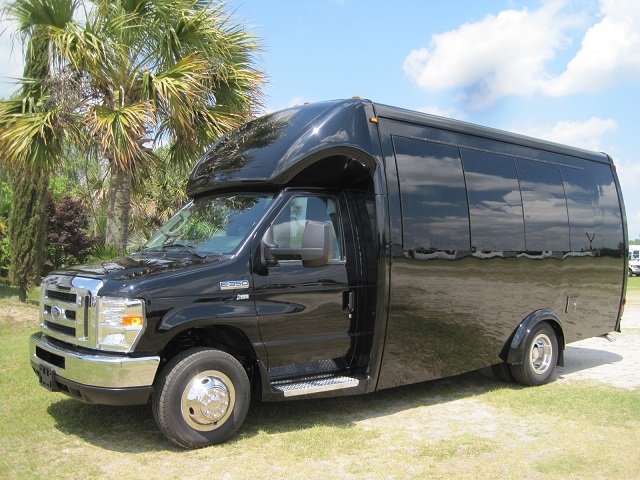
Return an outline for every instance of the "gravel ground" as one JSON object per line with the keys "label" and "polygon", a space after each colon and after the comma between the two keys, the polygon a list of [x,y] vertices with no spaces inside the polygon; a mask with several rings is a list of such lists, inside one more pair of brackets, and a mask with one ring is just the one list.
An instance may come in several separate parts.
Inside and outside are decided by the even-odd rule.
{"label": "gravel ground", "polygon": [[622,332],[612,334],[616,341],[610,342],[602,337],[592,338],[569,344],[565,351],[565,367],[557,367],[555,374],[557,381],[586,380],[591,380],[629,389],[637,389],[640,385],[640,301],[631,303],[626,306],[621,325]]}

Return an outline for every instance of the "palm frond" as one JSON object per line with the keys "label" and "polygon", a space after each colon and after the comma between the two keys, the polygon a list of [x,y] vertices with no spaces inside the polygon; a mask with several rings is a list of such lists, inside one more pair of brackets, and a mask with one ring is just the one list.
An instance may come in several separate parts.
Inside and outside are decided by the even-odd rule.
{"label": "palm frond", "polygon": [[[250,118],[262,104],[262,88],[267,78],[258,67],[261,41],[232,19],[225,2],[204,0],[10,0],[5,10],[19,25],[19,30],[34,48],[46,55],[33,59],[34,76],[48,77],[48,83],[23,83],[22,96],[30,106],[19,116],[5,116],[0,123],[17,130],[17,135],[3,133],[3,151],[26,152],[27,138],[36,142],[30,158],[72,135],[83,149],[88,149],[86,136],[94,138],[93,145],[117,166],[130,172],[143,171],[145,162],[155,162],[141,143],[149,135],[175,144],[169,157],[186,165],[220,136]],[[83,90],[74,91],[73,102],[68,101],[66,92],[72,86]],[[85,15],[74,19],[74,11],[85,6]],[[47,69],[35,70],[36,62],[47,62]],[[74,125],[61,133],[53,132],[65,124]],[[35,108],[41,94],[48,104]],[[55,164],[55,157],[44,163]]]}
{"label": "palm frond", "polygon": [[6,3],[5,10],[8,17],[13,19],[16,23],[18,28],[18,32],[23,35],[30,35],[32,29],[37,26],[60,28],[64,28],[67,23],[71,21],[78,5],[78,0],[14,0]]}
{"label": "palm frond", "polygon": [[193,114],[205,107],[208,92],[207,87],[210,81],[210,74],[207,61],[197,54],[192,54],[173,65],[169,68],[157,74],[147,71],[143,72],[141,76],[142,90],[143,97],[151,100],[157,110],[158,118],[171,117],[177,128],[190,134],[194,133]]}
{"label": "palm frond", "polygon": [[90,108],[88,118],[90,125],[91,135],[98,140],[101,148],[107,158],[121,170],[129,172],[134,172],[136,163],[153,158],[143,147],[140,142],[144,137],[149,127],[154,124],[153,110],[149,102],[145,101],[132,104],[127,104],[122,101],[112,108],[101,105],[96,105]]}
{"label": "palm frond", "polygon": [[76,134],[74,125],[65,124],[65,128],[61,128],[60,109],[56,108],[50,110],[34,109],[25,110],[26,103],[19,99],[0,102],[0,153],[6,162],[21,169],[33,170],[44,169],[51,170],[57,162],[57,156],[63,147],[66,136]]}

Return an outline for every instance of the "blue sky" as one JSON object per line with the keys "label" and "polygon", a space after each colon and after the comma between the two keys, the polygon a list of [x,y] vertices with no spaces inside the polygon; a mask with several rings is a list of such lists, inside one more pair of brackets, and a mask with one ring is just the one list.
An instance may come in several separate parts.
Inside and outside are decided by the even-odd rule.
{"label": "blue sky", "polygon": [[[249,29],[265,41],[261,67],[267,72],[266,107],[269,112],[300,103],[359,96],[381,103],[447,116],[611,154],[617,165],[626,205],[630,239],[640,237],[640,160],[634,147],[639,124],[636,113],[640,104],[640,0],[548,0],[544,1],[496,0],[473,1],[291,0],[230,0],[228,5],[238,20],[245,21]],[[0,38],[0,63],[3,76],[20,76],[19,50],[10,54],[7,33]],[[14,87],[0,82],[0,96],[7,96]]]}

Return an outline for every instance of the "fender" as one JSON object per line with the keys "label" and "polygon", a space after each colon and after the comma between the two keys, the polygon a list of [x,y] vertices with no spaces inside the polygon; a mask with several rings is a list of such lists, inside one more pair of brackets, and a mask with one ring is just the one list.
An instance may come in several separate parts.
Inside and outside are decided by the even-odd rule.
{"label": "fender", "polygon": [[237,301],[217,301],[192,304],[180,307],[168,313],[159,323],[156,328],[159,335],[159,348],[164,348],[170,340],[183,331],[193,328],[203,328],[215,326],[230,327],[239,332],[246,339],[247,343],[252,349],[257,358],[266,358],[266,352],[262,343],[258,327],[255,306],[252,300],[239,300]]}
{"label": "fender", "polygon": [[559,352],[557,365],[564,366],[564,359],[565,339],[561,321],[556,313],[550,309],[542,309],[529,314],[518,326],[512,338],[507,354],[506,362],[510,364],[522,364],[524,361],[524,346],[531,331],[538,323],[545,321],[551,325],[556,334]]}

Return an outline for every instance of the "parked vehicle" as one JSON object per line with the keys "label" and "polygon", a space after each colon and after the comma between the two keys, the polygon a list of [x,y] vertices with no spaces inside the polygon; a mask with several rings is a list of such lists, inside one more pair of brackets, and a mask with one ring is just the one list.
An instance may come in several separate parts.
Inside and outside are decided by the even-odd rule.
{"label": "parked vehicle", "polygon": [[449,376],[493,365],[499,376],[528,385],[543,385],[562,362],[566,343],[619,330],[627,279],[627,238],[623,200],[610,156],[356,99],[298,106],[258,118],[218,141],[198,162],[186,188],[192,201],[159,230],[139,252],[107,262],[68,268],[45,277],[41,289],[41,331],[30,338],[31,362],[42,386],[89,403],[124,405],[151,403],[157,424],[169,439],[185,448],[200,447],[226,441],[245,420],[251,393],[265,402],[297,397],[357,394]]}
{"label": "parked vehicle", "polygon": [[628,271],[630,276],[634,275],[639,276],[640,274],[640,245],[629,245],[629,267]]}

